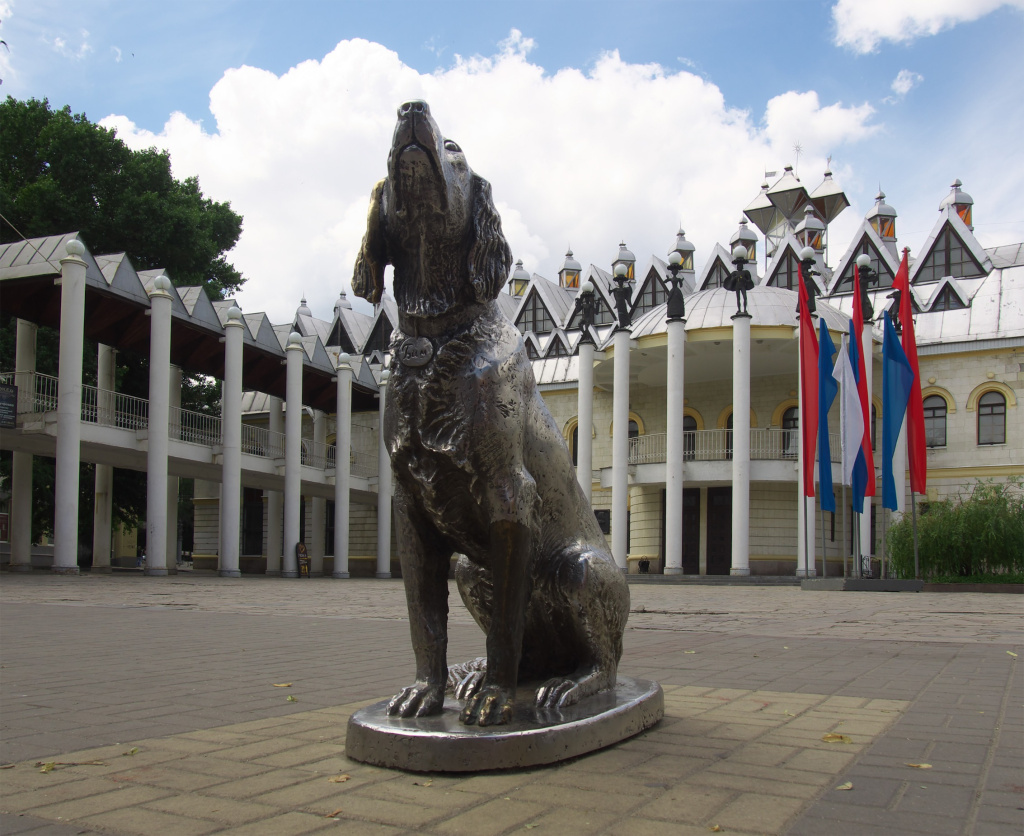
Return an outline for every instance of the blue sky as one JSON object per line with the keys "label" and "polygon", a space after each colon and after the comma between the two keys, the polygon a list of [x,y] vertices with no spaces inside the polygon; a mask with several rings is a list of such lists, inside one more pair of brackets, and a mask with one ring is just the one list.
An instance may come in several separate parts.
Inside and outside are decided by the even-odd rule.
{"label": "blue sky", "polygon": [[132,146],[168,147],[177,176],[197,175],[207,195],[231,202],[246,218],[245,233],[232,258],[250,279],[240,298],[245,307],[287,319],[302,293],[325,319],[350,273],[370,189],[383,170],[395,106],[405,97],[427,96],[443,129],[460,141],[476,171],[491,180],[513,249],[529,269],[553,278],[570,243],[581,261],[607,267],[623,237],[641,260],[668,251],[680,222],[698,247],[697,263],[735,230],[740,211],[758,192],[764,171],[796,163],[809,190],[820,182],[826,158],[854,205],[832,227],[834,264],[881,186],[900,214],[900,238],[913,250],[923,242],[954,176],[975,197],[977,234],[987,246],[1024,240],[1023,168],[1016,158],[1024,125],[1022,0],[810,0],[691,2],[548,0],[544,2],[265,2],[0,0],[1,92],[18,98],[43,97],[112,127]]}

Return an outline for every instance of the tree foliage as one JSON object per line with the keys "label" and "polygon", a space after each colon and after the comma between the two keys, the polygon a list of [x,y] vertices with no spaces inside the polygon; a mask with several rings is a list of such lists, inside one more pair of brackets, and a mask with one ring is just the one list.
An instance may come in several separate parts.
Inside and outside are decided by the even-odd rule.
{"label": "tree foliage", "polygon": [[[238,241],[243,221],[227,202],[215,202],[204,196],[196,178],[174,179],[168,153],[152,148],[134,152],[111,131],[89,121],[84,114],[73,114],[69,106],[54,111],[46,100],[20,101],[8,96],[0,108],[0,243],[77,231],[93,254],[125,252],[136,270],[163,268],[177,286],[202,286],[211,299],[223,299],[240,289],[244,279],[224,256]],[[133,527],[145,516],[145,473],[114,471],[113,523]],[[53,460],[35,457],[33,487],[33,539],[53,530]],[[148,396],[148,363],[146,358],[123,351],[118,357],[117,390],[142,397]],[[219,411],[219,381],[185,377],[182,392],[182,407],[203,411]],[[58,334],[42,327],[37,334],[37,371],[57,375]],[[14,318],[0,314],[0,371],[15,368]],[[83,464],[80,534],[84,544],[91,529],[92,468]],[[88,340],[84,352],[83,382],[96,383],[96,345]],[[10,476],[10,457],[0,456],[0,485]]]}
{"label": "tree foliage", "polygon": [[241,236],[242,218],[226,203],[217,203],[203,196],[197,178],[174,179],[168,153],[154,148],[133,152],[113,132],[89,121],[84,114],[72,114],[69,107],[53,111],[46,100],[19,101],[9,96],[0,106],[0,205],[8,223],[0,225],[0,242],[79,231],[92,253],[126,252],[137,270],[164,268],[177,286],[203,285],[211,299],[221,299],[240,287],[244,279],[224,257]]}

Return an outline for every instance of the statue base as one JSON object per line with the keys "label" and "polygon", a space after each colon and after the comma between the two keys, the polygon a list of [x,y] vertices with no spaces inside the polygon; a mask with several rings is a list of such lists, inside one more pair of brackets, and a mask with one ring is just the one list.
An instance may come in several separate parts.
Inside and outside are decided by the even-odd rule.
{"label": "statue base", "polygon": [[618,676],[616,688],[589,697],[566,709],[541,711],[531,703],[536,687],[520,686],[512,723],[498,726],[468,726],[458,722],[462,703],[447,697],[441,715],[410,719],[387,716],[387,699],[358,711],[349,719],[345,755],[354,760],[375,765],[417,772],[466,772],[529,767],[561,761],[601,749],[628,738],[656,724],[664,714],[663,689],[655,682]]}

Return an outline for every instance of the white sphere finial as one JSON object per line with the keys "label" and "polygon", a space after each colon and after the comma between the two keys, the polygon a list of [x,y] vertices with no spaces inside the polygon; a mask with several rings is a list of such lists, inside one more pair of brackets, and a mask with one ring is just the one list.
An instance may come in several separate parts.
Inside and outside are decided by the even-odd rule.
{"label": "white sphere finial", "polygon": [[581,292],[586,293],[590,293],[594,292],[594,287],[593,283],[589,280],[584,281],[580,288]]}
{"label": "white sphere finial", "polygon": [[815,256],[815,250],[810,246],[805,246],[800,252],[800,258],[805,261],[809,260],[813,260]]}
{"label": "white sphere finial", "polygon": [[621,263],[616,264],[614,270],[614,274],[616,277],[623,278],[627,275],[628,271],[626,264],[619,262]]}
{"label": "white sphere finial", "polygon": [[336,367],[346,366],[350,365],[351,361],[351,355],[343,351],[339,353],[337,358]]}
{"label": "white sphere finial", "polygon": [[870,267],[871,261],[871,257],[866,253],[862,253],[856,258],[856,263],[859,268],[864,269]]}
{"label": "white sphere finial", "polygon": [[81,257],[85,252],[85,245],[79,240],[74,238],[68,240],[66,244],[66,250],[68,257]]}
{"label": "white sphere finial", "polygon": [[734,246],[732,252],[732,256],[734,260],[742,259],[747,260],[747,249],[742,244],[738,244]]}
{"label": "white sphere finial", "polygon": [[302,338],[300,334],[296,331],[292,331],[288,336],[287,343],[289,347],[294,346],[301,346],[301,342]]}
{"label": "white sphere finial", "polygon": [[162,273],[155,278],[154,283],[154,289],[157,291],[168,293],[172,290],[173,284],[167,275]]}
{"label": "white sphere finial", "polygon": [[228,322],[240,322],[242,318],[242,311],[235,303],[227,310],[227,318]]}
{"label": "white sphere finial", "polygon": [[674,250],[669,254],[668,261],[672,266],[677,266],[681,264],[682,260],[681,254],[678,251]]}
{"label": "white sphere finial", "polygon": [[380,374],[380,384],[386,385],[390,377],[390,371],[387,369],[383,369]]}

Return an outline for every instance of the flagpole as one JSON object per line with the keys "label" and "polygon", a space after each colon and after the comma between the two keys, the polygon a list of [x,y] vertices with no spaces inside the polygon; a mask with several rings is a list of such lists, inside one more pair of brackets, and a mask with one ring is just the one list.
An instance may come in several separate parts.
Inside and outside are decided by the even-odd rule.
{"label": "flagpole", "polygon": [[918,538],[916,514],[916,493],[911,489],[912,522],[914,557],[915,579],[920,580],[919,558],[918,551]]}
{"label": "flagpole", "polygon": [[847,532],[846,519],[846,486],[844,481],[842,488],[842,532],[843,554],[843,578],[847,577],[847,543],[846,536]]}
{"label": "flagpole", "polygon": [[827,577],[827,551],[826,546],[824,509],[820,509],[821,525],[822,557],[823,562],[822,569],[822,577]]}

